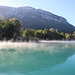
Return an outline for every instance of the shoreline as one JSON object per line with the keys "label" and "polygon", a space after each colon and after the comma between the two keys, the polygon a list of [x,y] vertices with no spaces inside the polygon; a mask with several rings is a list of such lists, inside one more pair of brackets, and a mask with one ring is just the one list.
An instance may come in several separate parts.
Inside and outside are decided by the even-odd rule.
{"label": "shoreline", "polygon": [[41,40],[38,42],[43,43],[75,43],[75,40]]}
{"label": "shoreline", "polygon": [[32,41],[31,40],[27,41],[14,41],[10,40],[6,41],[6,40],[1,41],[0,39],[0,42],[8,42],[17,43],[15,42],[21,43],[19,42],[24,43],[31,43],[29,42],[34,43],[51,43],[56,42],[54,43],[59,42],[75,42],[75,40],[44,40]]}

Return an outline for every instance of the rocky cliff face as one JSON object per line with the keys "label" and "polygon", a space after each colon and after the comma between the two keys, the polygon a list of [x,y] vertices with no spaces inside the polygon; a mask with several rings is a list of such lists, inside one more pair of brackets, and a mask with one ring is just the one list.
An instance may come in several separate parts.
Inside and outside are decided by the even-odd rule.
{"label": "rocky cliff face", "polygon": [[50,12],[39,9],[37,9],[30,7],[21,7],[17,8],[2,6],[0,6],[0,15],[7,18],[11,19],[12,18],[18,18],[16,19],[21,20],[23,25],[24,29],[28,28],[37,29],[43,29],[47,28],[48,29],[53,28],[58,29],[58,31],[62,32],[66,32],[73,33],[75,31],[75,27],[67,22],[68,21],[64,18],[51,13]]}

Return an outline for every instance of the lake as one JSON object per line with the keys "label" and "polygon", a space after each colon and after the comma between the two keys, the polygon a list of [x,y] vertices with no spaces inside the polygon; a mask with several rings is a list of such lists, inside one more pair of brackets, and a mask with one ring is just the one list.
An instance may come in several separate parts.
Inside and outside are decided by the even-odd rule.
{"label": "lake", "polygon": [[53,42],[55,41],[50,42],[44,41],[46,42],[35,43],[29,42],[31,43],[14,42],[16,43],[12,42],[0,42],[0,75],[75,75],[75,41],[69,41],[63,42],[65,41],[61,42],[60,41],[58,42]]}

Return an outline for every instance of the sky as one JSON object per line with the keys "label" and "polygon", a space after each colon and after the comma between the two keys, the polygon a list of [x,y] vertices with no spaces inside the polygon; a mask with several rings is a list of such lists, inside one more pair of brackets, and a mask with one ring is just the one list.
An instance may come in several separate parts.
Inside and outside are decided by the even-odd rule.
{"label": "sky", "polygon": [[29,6],[33,7],[37,9],[42,9],[50,12],[56,14],[56,15],[61,16],[67,19],[67,21],[71,24],[75,26],[75,0],[1,0],[0,3],[1,6],[5,6],[18,7]]}

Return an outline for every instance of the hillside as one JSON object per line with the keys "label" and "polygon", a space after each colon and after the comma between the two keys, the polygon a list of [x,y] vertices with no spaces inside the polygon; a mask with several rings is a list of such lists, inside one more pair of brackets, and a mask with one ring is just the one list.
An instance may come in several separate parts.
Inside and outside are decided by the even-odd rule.
{"label": "hillside", "polygon": [[63,32],[72,33],[75,31],[75,27],[67,22],[68,21],[64,18],[51,13],[50,12],[39,9],[37,9],[30,7],[26,6],[28,7],[21,7],[17,8],[4,6],[0,6],[0,13],[1,17],[0,18],[2,17],[2,21],[4,18],[9,18],[10,19],[15,17],[16,18],[21,21],[22,21],[22,22],[24,29],[30,28],[35,29],[43,29],[47,28],[48,29],[53,28],[58,29],[59,32]]}

